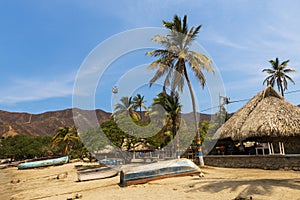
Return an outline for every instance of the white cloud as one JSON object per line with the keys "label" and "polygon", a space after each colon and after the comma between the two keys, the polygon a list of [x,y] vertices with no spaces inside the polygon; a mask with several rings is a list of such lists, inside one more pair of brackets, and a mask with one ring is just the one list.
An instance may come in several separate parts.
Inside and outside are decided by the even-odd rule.
{"label": "white cloud", "polygon": [[14,104],[22,102],[42,100],[52,98],[59,97],[63,97],[70,96],[73,91],[73,80],[71,75],[56,77],[52,79],[46,78],[43,79],[39,78],[23,78],[15,79],[6,85],[1,85],[0,103],[4,104]]}

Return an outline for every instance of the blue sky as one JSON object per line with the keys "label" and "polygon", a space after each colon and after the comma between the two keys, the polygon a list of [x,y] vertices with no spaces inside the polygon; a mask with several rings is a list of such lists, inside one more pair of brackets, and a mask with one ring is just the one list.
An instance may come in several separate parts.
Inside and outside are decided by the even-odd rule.
{"label": "blue sky", "polygon": [[[41,1],[37,0],[15,1],[2,0],[0,4],[0,65],[1,69],[0,78],[0,110],[36,113],[62,109],[71,108],[73,89],[77,74],[84,60],[95,47],[112,36],[131,29],[149,27],[161,27],[161,20],[171,20],[175,14],[182,16],[187,13],[189,26],[195,26],[203,23],[197,42],[202,45],[216,65],[221,75],[227,95],[232,101],[250,98],[263,89],[262,81],[267,75],[262,73],[262,69],[271,67],[267,60],[278,58],[282,60],[290,59],[290,67],[299,71],[300,65],[300,24],[299,1],[259,0],[244,1],[222,0],[211,1],[193,0],[168,0],[164,1],[148,0],[117,0],[107,1],[89,0],[85,1],[73,0],[57,0]],[[125,73],[135,67],[150,63],[153,59],[144,57],[144,51],[125,54],[114,62],[105,73],[99,83],[95,96],[96,107],[110,112],[112,98],[111,89]],[[207,97],[207,89],[202,91],[198,86],[197,91],[199,111],[214,106]],[[296,85],[289,84],[289,91],[300,90],[300,76],[298,72],[291,75],[295,81]],[[295,104],[300,104],[299,93],[286,94],[286,99]],[[232,103],[227,106],[228,112],[234,112],[246,102]],[[144,86],[136,90],[151,100],[152,96],[147,94],[148,89]]]}

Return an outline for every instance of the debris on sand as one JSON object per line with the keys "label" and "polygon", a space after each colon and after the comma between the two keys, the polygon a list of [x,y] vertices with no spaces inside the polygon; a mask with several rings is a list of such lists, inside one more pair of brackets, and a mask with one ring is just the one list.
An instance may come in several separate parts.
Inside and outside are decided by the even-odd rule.
{"label": "debris on sand", "polygon": [[56,178],[59,179],[63,179],[67,178],[68,174],[68,172],[63,172],[65,173],[58,174]]}

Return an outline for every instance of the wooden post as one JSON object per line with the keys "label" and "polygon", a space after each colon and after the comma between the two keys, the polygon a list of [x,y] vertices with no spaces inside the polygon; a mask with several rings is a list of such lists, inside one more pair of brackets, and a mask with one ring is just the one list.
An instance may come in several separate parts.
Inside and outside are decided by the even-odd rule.
{"label": "wooden post", "polygon": [[282,153],[282,149],[281,142],[279,142],[279,151],[281,155]]}
{"label": "wooden post", "polygon": [[272,155],[274,155],[274,150],[272,142],[271,145]]}
{"label": "wooden post", "polygon": [[271,149],[269,141],[268,143],[269,155],[271,155],[272,154]]}

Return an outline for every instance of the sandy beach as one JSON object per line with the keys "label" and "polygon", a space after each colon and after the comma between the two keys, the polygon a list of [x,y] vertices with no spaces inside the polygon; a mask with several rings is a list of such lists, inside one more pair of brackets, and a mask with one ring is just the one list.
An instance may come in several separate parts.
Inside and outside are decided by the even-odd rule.
{"label": "sandy beach", "polygon": [[[63,165],[37,169],[19,170],[15,167],[0,170],[0,186],[1,190],[0,199],[23,200],[46,199],[65,199],[72,198],[77,195],[81,196],[81,199],[105,199],[113,200],[150,199],[170,199],[174,200],[185,199],[212,199],[229,200],[238,197],[244,197],[255,199],[291,199],[300,200],[300,172],[293,171],[250,169],[237,169],[227,168],[205,167],[202,170],[206,177],[191,176],[171,178],[153,181],[145,184],[135,185],[127,187],[121,187],[118,185],[119,181],[119,176],[106,179],[82,182],[77,182],[77,171],[73,166],[86,163],[75,162]],[[58,179],[56,175],[68,172],[67,177]]]}

